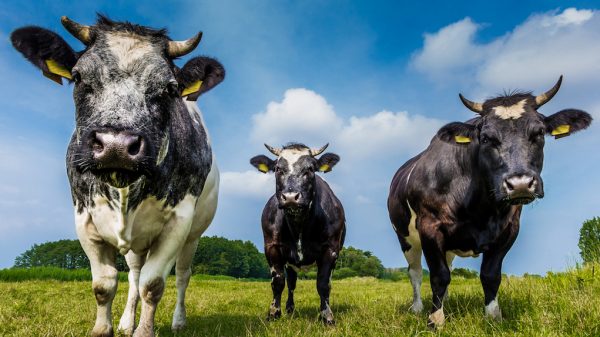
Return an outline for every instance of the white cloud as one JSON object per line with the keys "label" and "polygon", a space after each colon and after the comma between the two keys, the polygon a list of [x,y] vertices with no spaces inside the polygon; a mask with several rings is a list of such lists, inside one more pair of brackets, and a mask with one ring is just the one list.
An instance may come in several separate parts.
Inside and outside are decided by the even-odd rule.
{"label": "white cloud", "polygon": [[275,186],[274,175],[270,174],[264,174],[257,171],[247,171],[243,172],[222,172],[220,176],[220,191],[223,195],[227,196],[255,198],[264,200],[274,193]]}
{"label": "white cloud", "polygon": [[251,133],[253,139],[258,142],[264,142],[277,146],[292,141],[299,141],[311,146],[317,146],[327,142],[331,143],[334,150],[348,158],[355,158],[376,157],[380,155],[396,155],[414,152],[425,147],[443,122],[439,120],[416,115],[412,116],[405,112],[398,112],[382,111],[374,114],[363,116],[353,116],[346,120],[339,117],[332,107],[323,97],[312,91],[305,89],[290,89],[285,92],[283,102],[270,102],[267,107],[266,112],[257,114],[253,118],[254,123]]}
{"label": "white cloud", "polygon": [[570,8],[560,13],[555,11],[532,16],[508,33],[487,43],[478,43],[475,38],[481,26],[467,18],[447,26],[436,33],[425,35],[423,48],[413,56],[412,65],[415,69],[440,82],[449,78],[481,88],[489,88],[495,93],[504,88],[513,88],[517,87],[527,89],[550,86],[561,73],[571,83],[580,83],[598,80],[600,73],[600,46],[597,42],[600,38],[600,18],[595,11]]}

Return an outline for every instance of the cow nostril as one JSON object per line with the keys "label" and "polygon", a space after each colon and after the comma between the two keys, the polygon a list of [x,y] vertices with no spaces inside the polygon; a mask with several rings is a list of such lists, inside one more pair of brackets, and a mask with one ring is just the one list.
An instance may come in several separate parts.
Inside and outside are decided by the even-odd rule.
{"label": "cow nostril", "polygon": [[532,189],[531,188],[533,187],[535,180],[535,178],[532,178],[529,183],[528,186],[528,188]]}
{"label": "cow nostril", "polygon": [[130,144],[129,145],[127,149],[129,155],[134,156],[136,156],[140,152],[142,144],[142,140],[141,137],[137,136],[135,140]]}
{"label": "cow nostril", "polygon": [[286,201],[287,199],[285,195],[286,194],[282,194],[282,197],[283,201]]}
{"label": "cow nostril", "polygon": [[507,180],[509,179],[505,180],[505,182],[506,186],[509,191],[514,190],[514,186]]}
{"label": "cow nostril", "polygon": [[299,198],[299,193],[296,193],[295,198],[293,198],[297,201]]}
{"label": "cow nostril", "polygon": [[97,153],[101,153],[104,149],[104,145],[100,137],[96,134],[94,134],[92,140],[92,148],[93,152]]}

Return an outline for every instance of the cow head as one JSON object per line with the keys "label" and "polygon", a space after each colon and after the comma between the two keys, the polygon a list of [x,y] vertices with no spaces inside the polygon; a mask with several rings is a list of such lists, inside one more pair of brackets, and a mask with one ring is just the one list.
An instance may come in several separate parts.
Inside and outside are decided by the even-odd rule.
{"label": "cow head", "polygon": [[483,176],[496,201],[514,204],[526,204],[544,196],[543,182],[540,175],[543,166],[545,135],[550,135],[561,138],[588,127],[593,119],[584,111],[571,109],[563,110],[547,117],[536,110],[551,99],[559,90],[562,80],[562,75],[553,88],[541,95],[535,97],[530,93],[517,92],[487,100],[483,103],[472,102],[459,94],[461,101],[467,107],[481,116],[465,123],[451,123],[439,129],[438,136],[442,140],[464,146],[473,146],[479,172],[473,172]]}
{"label": "cow head", "polygon": [[265,144],[268,150],[278,158],[273,160],[263,155],[255,156],[249,162],[260,171],[266,173],[270,171],[275,172],[276,182],[276,197],[280,208],[289,209],[304,209],[309,207],[314,197],[315,185],[315,173],[318,171],[326,173],[330,171],[336,165],[340,158],[337,154],[330,153],[326,153],[317,158],[315,158],[319,155],[327,148],[328,144],[318,149],[312,149],[302,144],[295,143],[291,143],[281,148],[274,148]]}
{"label": "cow head", "polygon": [[63,78],[74,84],[74,99],[76,110],[76,146],[72,164],[81,172],[89,171],[104,181],[116,187],[126,187],[143,175],[153,175],[170,151],[169,139],[173,132],[183,132],[172,128],[186,124],[184,99],[193,100],[222,81],[224,77],[224,69],[220,63],[208,57],[197,57],[190,60],[181,69],[174,65],[173,60],[192,51],[200,42],[201,32],[186,41],[172,41],[166,34],[166,30],[156,30],[125,22],[115,22],[99,14],[97,23],[92,26],[81,25],[65,17],[61,19],[63,26],[86,47],[82,52],[75,52],[58,34],[42,28],[33,26],[20,28],[12,33],[11,38],[14,47],[43,72],[45,76],[60,84]]}

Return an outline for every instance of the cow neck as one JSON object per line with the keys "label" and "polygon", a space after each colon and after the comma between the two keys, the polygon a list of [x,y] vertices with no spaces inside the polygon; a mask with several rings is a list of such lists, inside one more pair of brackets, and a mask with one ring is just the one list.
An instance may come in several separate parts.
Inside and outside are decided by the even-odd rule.
{"label": "cow neck", "polygon": [[288,228],[294,240],[294,241],[298,241],[301,237],[306,227],[311,225],[315,216],[315,206],[316,202],[314,194],[308,208],[300,209],[296,210],[284,209],[284,214]]}

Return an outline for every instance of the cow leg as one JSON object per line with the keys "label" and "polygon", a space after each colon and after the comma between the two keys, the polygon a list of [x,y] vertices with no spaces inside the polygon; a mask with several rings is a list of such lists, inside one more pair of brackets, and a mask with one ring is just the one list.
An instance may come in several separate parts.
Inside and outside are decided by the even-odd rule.
{"label": "cow leg", "polygon": [[317,275],[317,290],[320,297],[320,312],[321,318],[325,324],[334,326],[335,322],[332,311],[329,304],[329,300],[331,288],[331,282],[332,272],[335,267],[337,254],[330,249],[327,249],[323,257],[317,263],[318,270]]}
{"label": "cow leg", "polygon": [[297,277],[297,273],[292,267],[288,265],[286,268],[287,279],[288,287],[288,296],[286,304],[286,312],[287,314],[291,314],[293,313],[295,308],[294,301],[294,292],[296,287]]}
{"label": "cow leg", "polygon": [[409,250],[405,251],[404,255],[409,265],[409,271],[410,281],[412,286],[413,292],[413,302],[410,309],[415,313],[420,313],[423,309],[423,305],[420,292],[421,288],[422,280],[422,262],[421,264],[422,250],[419,242],[411,245]]}
{"label": "cow leg", "polygon": [[176,275],[177,297],[177,302],[173,316],[172,327],[172,331],[178,331],[185,327],[186,323],[185,295],[192,272],[191,267],[195,253],[197,249],[199,239],[187,243],[182,249],[176,261]]}
{"label": "cow leg", "polygon": [[500,308],[497,301],[497,294],[501,281],[501,277],[502,257],[500,257],[496,254],[489,254],[486,252],[483,257],[480,274],[480,279],[484,292],[485,315],[496,320],[501,320],[502,316]]}
{"label": "cow leg", "polygon": [[92,337],[108,337],[114,335],[111,311],[112,304],[117,288],[117,270],[115,264],[117,252],[115,248],[105,243],[100,237],[88,213],[84,211],[81,213],[76,213],[76,231],[82,247],[90,261],[92,276],[92,286],[97,304],[97,308],[96,321],[91,333]]}
{"label": "cow leg", "polygon": [[445,254],[438,243],[438,240],[421,236],[424,254],[430,271],[430,282],[432,290],[432,308],[428,320],[428,326],[434,328],[443,325],[445,322],[445,316],[443,310],[443,300],[450,282],[451,274],[446,262]]}
{"label": "cow leg", "polygon": [[[456,256],[453,252],[447,251],[446,254],[446,259],[447,265],[450,271],[451,273],[453,269],[453,260],[454,260]],[[446,300],[448,298],[449,294],[449,288],[448,286],[444,295],[444,300]]]}
{"label": "cow leg", "polygon": [[146,260],[141,270],[139,281],[139,290],[142,303],[140,319],[139,324],[134,333],[133,337],[147,337],[154,336],[154,319],[157,306],[164,292],[167,277],[190,232],[191,224],[195,202],[195,199],[185,198],[176,207],[180,209],[176,212],[177,216],[173,216],[169,221],[155,242],[149,249]]}
{"label": "cow leg", "polygon": [[123,313],[119,322],[118,330],[127,335],[131,335],[135,328],[135,319],[137,306],[139,299],[139,292],[138,288],[140,272],[145,259],[145,255],[136,255],[133,251],[129,251],[125,256],[128,266],[130,270],[128,275],[129,289],[127,302]]}
{"label": "cow leg", "polygon": [[273,299],[271,303],[268,315],[267,320],[272,320],[277,319],[281,317],[281,301],[282,293],[284,289],[285,285],[285,280],[283,270],[283,265],[279,264],[275,264],[270,267],[272,279],[271,286],[273,294]]}

